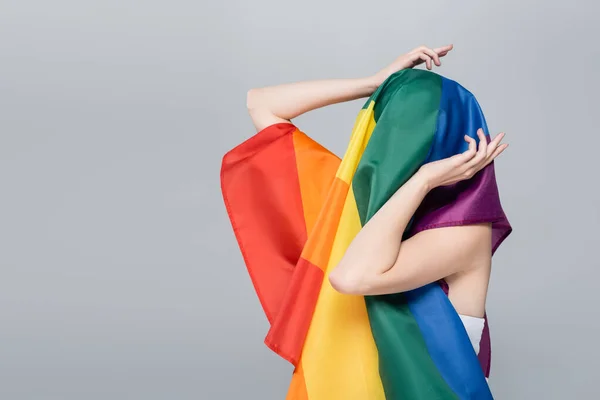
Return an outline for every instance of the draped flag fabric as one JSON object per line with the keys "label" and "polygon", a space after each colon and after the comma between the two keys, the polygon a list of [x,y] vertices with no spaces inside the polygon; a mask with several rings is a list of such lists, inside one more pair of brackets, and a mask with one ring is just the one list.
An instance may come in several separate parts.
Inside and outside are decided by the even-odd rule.
{"label": "draped flag fabric", "polygon": [[[377,400],[492,399],[485,377],[489,375],[490,349],[487,316],[479,356],[475,353],[461,320],[447,297],[448,288],[443,280],[409,292],[379,296],[355,296],[339,294],[331,286],[326,276],[339,261],[356,234],[393,193],[425,163],[448,157],[466,150],[465,134],[478,140],[476,130],[483,127],[487,141],[491,141],[483,114],[474,96],[458,83],[426,70],[408,69],[393,74],[375,91],[358,114],[345,154],[341,160],[289,122],[270,125],[223,156],[221,171],[221,189],[229,217],[251,279],[270,325],[265,344],[295,366],[287,396],[287,400]],[[487,222],[492,224],[492,254],[512,230],[501,205],[492,162],[472,178],[453,185],[435,188],[424,198],[405,231],[404,240],[425,229]]]}

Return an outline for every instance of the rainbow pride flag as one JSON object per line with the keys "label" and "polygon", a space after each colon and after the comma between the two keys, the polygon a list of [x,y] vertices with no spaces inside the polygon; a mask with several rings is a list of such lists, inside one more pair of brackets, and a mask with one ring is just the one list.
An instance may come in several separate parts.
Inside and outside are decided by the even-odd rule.
{"label": "rainbow pride flag", "polygon": [[[482,126],[489,142],[490,137],[482,111],[474,96],[458,83],[426,70],[407,69],[390,76],[367,101],[357,117],[345,155],[342,160],[288,122],[270,125],[223,156],[221,172],[221,188],[228,214],[250,276],[270,325],[265,344],[295,366],[287,400],[376,400],[493,399],[485,378],[489,375],[490,349],[487,317],[479,356],[475,353],[460,319],[447,296],[447,286],[443,280],[412,291],[384,296],[350,296],[337,293],[325,277],[339,261],[356,234],[397,189],[412,176],[422,164],[448,157],[467,149],[464,133],[478,140],[476,130]],[[428,194],[412,218],[405,232],[405,239],[425,229],[483,222],[493,223],[493,253],[512,230],[501,205],[492,162],[472,178],[450,186],[436,188]]]}

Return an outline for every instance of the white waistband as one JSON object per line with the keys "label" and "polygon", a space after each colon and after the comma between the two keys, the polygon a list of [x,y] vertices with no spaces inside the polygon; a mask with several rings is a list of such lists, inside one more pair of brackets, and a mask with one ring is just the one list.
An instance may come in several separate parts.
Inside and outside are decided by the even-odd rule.
{"label": "white waistband", "polygon": [[460,317],[466,330],[472,345],[477,355],[479,353],[480,345],[482,334],[484,328],[485,322],[484,318],[481,318],[459,314],[459,318]]}

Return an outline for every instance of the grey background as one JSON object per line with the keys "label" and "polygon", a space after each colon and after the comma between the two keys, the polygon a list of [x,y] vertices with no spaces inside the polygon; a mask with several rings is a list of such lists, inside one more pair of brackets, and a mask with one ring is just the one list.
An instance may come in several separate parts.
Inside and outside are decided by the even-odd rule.
{"label": "grey background", "polygon": [[[0,398],[8,400],[41,399],[284,399],[292,368],[261,344],[268,327],[249,279],[223,207],[219,186],[219,170],[222,154],[254,133],[245,111],[245,93],[251,87],[310,79],[365,76],[378,70],[400,54],[420,44],[435,46],[454,42],[455,48],[438,72],[456,79],[477,95],[493,132],[506,131],[510,148],[495,163],[503,205],[515,230],[496,254],[488,304],[493,344],[492,389],[498,399],[588,399],[597,396],[599,322],[597,297],[599,225],[597,102],[599,67],[597,9],[592,1],[462,1],[286,1],[212,1],[0,1]],[[337,153],[343,153],[360,101],[314,111],[295,120],[304,131]]]}

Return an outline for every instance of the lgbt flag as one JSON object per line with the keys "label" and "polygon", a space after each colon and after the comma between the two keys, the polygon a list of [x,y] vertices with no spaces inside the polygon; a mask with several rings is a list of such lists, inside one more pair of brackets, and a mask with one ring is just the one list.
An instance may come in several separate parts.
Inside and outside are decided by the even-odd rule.
{"label": "lgbt flag", "polygon": [[[342,160],[289,123],[270,125],[223,156],[221,172],[221,188],[228,214],[250,276],[270,325],[265,344],[295,366],[287,400],[377,400],[492,399],[485,377],[489,374],[490,350],[487,317],[479,356],[475,354],[461,320],[447,297],[447,287],[442,280],[408,292],[381,296],[351,296],[337,293],[326,278],[360,229],[400,186],[410,178],[422,164],[448,157],[467,150],[464,133],[478,140],[476,130],[483,127],[488,142],[490,138],[483,114],[474,96],[458,83],[426,70],[406,69],[391,75],[367,101],[357,116],[346,152]],[[404,234],[408,238],[425,229],[483,222],[493,223],[493,253],[512,230],[502,209],[492,162],[469,180],[432,190],[418,208]]]}

